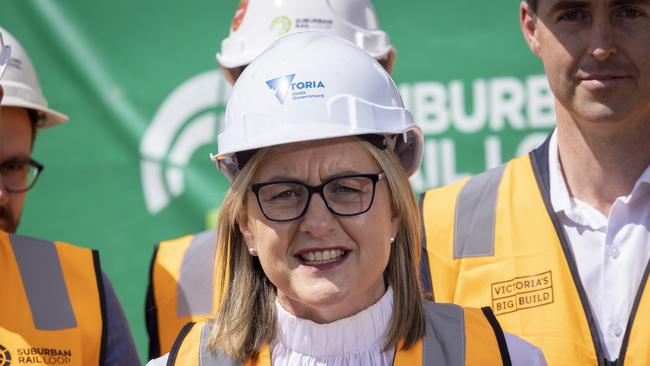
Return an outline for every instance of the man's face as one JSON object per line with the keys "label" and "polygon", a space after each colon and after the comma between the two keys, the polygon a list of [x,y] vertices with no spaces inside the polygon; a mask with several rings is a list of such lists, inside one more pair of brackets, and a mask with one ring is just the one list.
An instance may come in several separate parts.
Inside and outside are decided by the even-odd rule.
{"label": "man's face", "polygon": [[[24,161],[29,159],[31,155],[32,134],[30,118],[27,112],[24,108],[6,107],[2,107],[0,118],[0,164],[4,164],[12,161]],[[23,206],[25,196],[25,192],[21,193],[11,193],[6,190],[2,177],[0,177],[0,230],[11,233],[15,232],[19,222]]]}
{"label": "man's face", "polygon": [[583,120],[593,122],[650,121],[650,0],[540,0],[535,14],[529,10],[527,4],[522,2],[520,18],[523,31],[530,48],[542,61],[552,90],[559,104],[557,109],[564,109],[577,121]]}

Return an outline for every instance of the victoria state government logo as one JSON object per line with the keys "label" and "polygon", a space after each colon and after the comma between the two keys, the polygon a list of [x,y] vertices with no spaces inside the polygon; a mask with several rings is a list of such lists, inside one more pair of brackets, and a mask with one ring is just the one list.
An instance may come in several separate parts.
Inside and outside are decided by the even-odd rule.
{"label": "victoria state government logo", "polygon": [[317,98],[325,98],[324,91],[326,87],[323,81],[319,80],[313,80],[295,81],[296,73],[283,76],[272,79],[266,81],[266,84],[275,96],[280,104],[284,104],[287,96],[291,96],[293,100]]}
{"label": "victoria state government logo", "polygon": [[12,361],[10,352],[4,346],[0,345],[0,366],[10,366]]}

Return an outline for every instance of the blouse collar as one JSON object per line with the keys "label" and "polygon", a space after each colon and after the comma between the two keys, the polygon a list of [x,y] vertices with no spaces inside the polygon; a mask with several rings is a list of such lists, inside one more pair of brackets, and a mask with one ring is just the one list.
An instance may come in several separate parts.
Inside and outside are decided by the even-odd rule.
{"label": "blouse collar", "polygon": [[379,301],[357,314],[326,324],[319,324],[309,320],[298,318],[284,309],[277,299],[275,303],[277,311],[277,337],[275,341],[280,343],[289,350],[314,357],[321,357],[340,356],[348,354],[361,352],[383,344],[390,321],[393,308],[393,290],[389,287]]}

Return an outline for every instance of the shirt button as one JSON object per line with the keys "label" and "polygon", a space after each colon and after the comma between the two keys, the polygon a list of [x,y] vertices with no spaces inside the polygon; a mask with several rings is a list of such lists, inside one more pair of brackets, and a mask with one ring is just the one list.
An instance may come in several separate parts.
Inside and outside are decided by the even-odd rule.
{"label": "shirt button", "polygon": [[615,247],[611,247],[610,252],[609,250],[611,258],[617,259],[620,255],[621,254],[619,249]]}
{"label": "shirt button", "polygon": [[618,325],[615,325],[612,329],[613,334],[617,337],[620,337],[623,333],[623,328]]}

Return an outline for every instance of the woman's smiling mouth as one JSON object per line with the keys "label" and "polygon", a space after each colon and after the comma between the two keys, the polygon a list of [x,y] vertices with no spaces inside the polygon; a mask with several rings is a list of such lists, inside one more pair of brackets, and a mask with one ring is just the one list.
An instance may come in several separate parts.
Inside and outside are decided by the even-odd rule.
{"label": "woman's smiling mouth", "polygon": [[342,262],[350,251],[342,248],[328,248],[326,249],[312,249],[300,251],[300,252],[294,256],[304,265],[321,269],[328,269]]}

